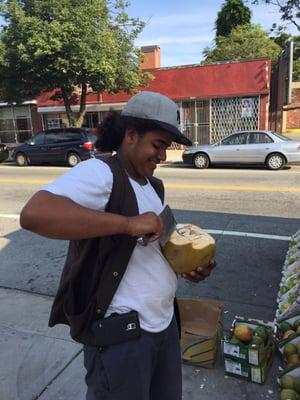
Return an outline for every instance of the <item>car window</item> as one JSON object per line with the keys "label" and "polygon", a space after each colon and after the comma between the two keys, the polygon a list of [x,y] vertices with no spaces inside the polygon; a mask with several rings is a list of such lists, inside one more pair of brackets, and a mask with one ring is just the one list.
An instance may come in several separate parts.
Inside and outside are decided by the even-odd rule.
{"label": "car window", "polygon": [[267,143],[271,143],[274,141],[268,135],[262,132],[253,132],[248,134],[248,144],[260,144]]}
{"label": "car window", "polygon": [[54,132],[49,131],[45,136],[45,143],[48,144],[54,144],[61,143],[63,141],[63,137],[62,132],[58,131],[60,132],[52,131]]}
{"label": "car window", "polygon": [[83,135],[82,134],[81,132],[68,130],[63,133],[63,137],[62,138],[64,142],[68,142],[79,141],[81,140]]}
{"label": "car window", "polygon": [[43,133],[39,133],[41,134],[38,134],[32,137],[28,142],[30,145],[39,145],[44,144],[45,136],[45,134]]}
{"label": "car window", "polygon": [[293,140],[283,135],[279,134],[276,132],[272,132],[273,134],[274,135],[281,139],[281,140],[286,141],[290,141]]}
{"label": "car window", "polygon": [[228,137],[222,140],[222,145],[237,145],[246,144],[247,140],[247,134],[243,133],[239,134],[235,134]]}

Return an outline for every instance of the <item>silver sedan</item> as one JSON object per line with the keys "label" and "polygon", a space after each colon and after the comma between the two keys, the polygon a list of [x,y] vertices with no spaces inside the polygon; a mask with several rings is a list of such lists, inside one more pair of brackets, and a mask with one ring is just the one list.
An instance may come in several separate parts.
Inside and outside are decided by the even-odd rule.
{"label": "silver sedan", "polygon": [[244,131],[242,132],[236,132],[216,143],[211,145],[193,146],[186,148],[182,156],[183,162],[189,164],[193,165],[197,168],[203,169],[215,164],[263,164],[268,168],[274,170],[282,169],[286,164],[295,164],[300,163],[300,141],[294,141],[284,136],[274,132],[268,131]]}

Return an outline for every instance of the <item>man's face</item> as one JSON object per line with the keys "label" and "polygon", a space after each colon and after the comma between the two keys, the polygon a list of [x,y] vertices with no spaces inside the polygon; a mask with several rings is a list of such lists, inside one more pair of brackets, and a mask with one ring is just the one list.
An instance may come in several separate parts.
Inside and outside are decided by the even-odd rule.
{"label": "man's face", "polygon": [[137,132],[130,129],[126,131],[125,137],[125,141],[127,145],[128,152],[127,153],[128,161],[133,171],[127,171],[132,172],[136,175],[136,178],[152,176],[157,165],[162,161],[166,161],[166,149],[171,145],[173,138],[171,134],[163,130],[154,130],[146,132],[143,136],[139,136]]}

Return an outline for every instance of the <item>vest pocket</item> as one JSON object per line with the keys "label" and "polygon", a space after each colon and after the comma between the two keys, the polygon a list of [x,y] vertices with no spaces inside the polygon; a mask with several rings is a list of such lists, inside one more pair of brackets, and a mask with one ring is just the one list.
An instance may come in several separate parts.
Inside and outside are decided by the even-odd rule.
{"label": "vest pocket", "polygon": [[86,344],[93,344],[93,336],[90,331],[90,327],[92,322],[95,318],[95,300],[93,297],[91,300],[84,308],[79,309],[76,306],[76,298],[74,290],[72,283],[70,283],[67,296],[63,308],[65,315],[69,323],[70,329],[70,334],[72,338],[76,341]]}

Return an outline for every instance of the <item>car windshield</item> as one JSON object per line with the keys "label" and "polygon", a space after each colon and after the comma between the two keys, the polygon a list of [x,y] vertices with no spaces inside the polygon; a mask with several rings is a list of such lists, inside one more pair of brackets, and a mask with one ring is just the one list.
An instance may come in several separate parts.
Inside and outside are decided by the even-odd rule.
{"label": "car windshield", "polygon": [[280,139],[284,141],[290,141],[293,140],[283,135],[279,134],[276,132],[272,131],[273,136],[274,135]]}

